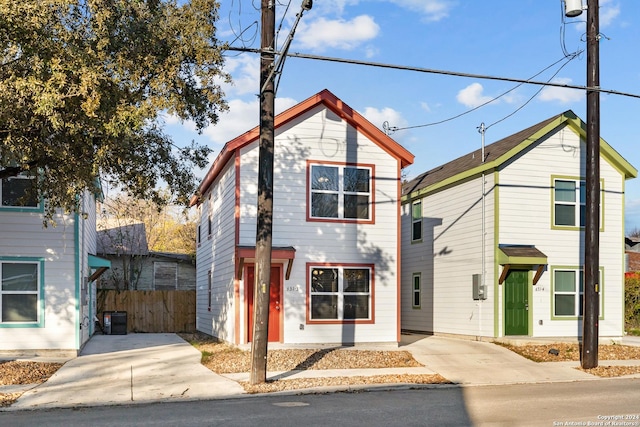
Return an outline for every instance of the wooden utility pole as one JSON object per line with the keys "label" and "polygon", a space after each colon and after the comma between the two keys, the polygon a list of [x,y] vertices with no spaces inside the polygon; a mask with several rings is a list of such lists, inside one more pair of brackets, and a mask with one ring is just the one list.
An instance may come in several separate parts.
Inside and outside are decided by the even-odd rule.
{"label": "wooden utility pole", "polygon": [[273,198],[274,122],[274,80],[271,75],[275,59],[275,0],[262,0],[261,7],[260,101],[260,120],[257,219],[255,266],[253,329],[253,333],[251,350],[252,356],[250,383],[254,385],[266,382],[266,375],[270,289],[272,236]]}
{"label": "wooden utility pole", "polygon": [[582,368],[587,369],[598,367],[598,343],[599,293],[600,289],[599,280],[600,184],[600,98],[599,91],[592,89],[599,89],[599,0],[587,0],[587,101],[586,158],[586,208],[584,249],[584,299],[583,322],[583,337],[581,361]]}

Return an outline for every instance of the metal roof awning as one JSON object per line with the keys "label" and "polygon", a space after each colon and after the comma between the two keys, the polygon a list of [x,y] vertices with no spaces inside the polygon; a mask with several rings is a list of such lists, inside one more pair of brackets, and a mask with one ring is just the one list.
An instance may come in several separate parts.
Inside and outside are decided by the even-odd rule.
{"label": "metal roof awning", "polygon": [[498,250],[498,263],[504,267],[499,279],[499,284],[503,283],[507,276],[509,271],[512,267],[525,268],[536,271],[533,281],[533,285],[536,285],[547,265],[547,256],[533,245],[499,245]]}
{"label": "metal roof awning", "polygon": [[[296,250],[291,246],[286,247],[272,247],[272,251],[271,255],[272,261],[287,261],[287,266],[285,274],[285,278],[287,281],[290,277],[291,272]],[[237,252],[239,261],[236,276],[238,280],[242,279],[242,275],[245,259],[255,259],[256,246],[237,246]]]}
{"label": "metal roof awning", "polygon": [[88,278],[89,283],[90,282],[94,281],[104,273],[107,269],[111,268],[111,261],[103,258],[98,257],[94,255],[88,254],[88,265],[90,269],[95,270]]}

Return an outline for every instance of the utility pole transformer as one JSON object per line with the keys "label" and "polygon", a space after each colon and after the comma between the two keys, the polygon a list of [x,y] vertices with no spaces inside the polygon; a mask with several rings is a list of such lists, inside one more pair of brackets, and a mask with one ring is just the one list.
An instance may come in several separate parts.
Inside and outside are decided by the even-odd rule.
{"label": "utility pole transformer", "polygon": [[584,242],[584,299],[583,322],[583,340],[581,362],[583,370],[598,367],[598,346],[599,328],[598,330],[600,281],[599,274],[599,240],[600,216],[600,96],[598,91],[592,89],[599,89],[599,0],[587,0],[587,7],[587,101],[586,158],[586,210]]}
{"label": "utility pole transformer", "polygon": [[268,329],[270,294],[273,204],[274,116],[274,104],[275,100],[274,81],[271,75],[275,60],[275,0],[262,0],[261,11],[260,98],[260,120],[257,219],[255,265],[253,332],[251,351],[252,359],[250,378],[250,383],[254,385],[266,382],[267,364]]}

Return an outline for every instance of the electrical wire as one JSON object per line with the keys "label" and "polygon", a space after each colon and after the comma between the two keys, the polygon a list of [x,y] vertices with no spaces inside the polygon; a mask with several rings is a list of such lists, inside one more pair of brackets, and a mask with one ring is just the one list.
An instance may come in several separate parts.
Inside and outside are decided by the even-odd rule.
{"label": "electrical wire", "polygon": [[[449,118],[427,124],[410,126],[400,128],[398,127],[390,127],[388,130],[392,132],[403,130],[418,128],[433,126],[451,121],[477,110],[497,100],[525,84],[525,83],[529,81],[563,61],[565,62],[553,75],[547,82],[548,83],[558,74],[560,70],[566,66],[569,62],[577,57],[582,51],[570,55],[569,57],[564,56],[561,59],[546,67],[525,81],[521,82],[515,86],[495,97],[475,107]],[[496,122],[486,127],[485,130],[511,116],[517,112],[530,102],[545,86],[542,86],[528,101],[512,113]]]}
{"label": "electrical wire", "polygon": [[[489,125],[484,128],[485,131],[497,124],[516,114],[518,112],[534,99],[546,86],[542,86],[524,103],[519,107],[511,113],[504,117]],[[579,56],[582,51],[575,53],[568,57],[565,63],[561,65],[558,69],[548,80],[548,83],[568,64],[574,59]]]}
{"label": "electrical wire", "polygon": [[291,4],[291,0],[289,0],[288,4],[287,4],[284,12],[280,20],[280,22],[276,31],[275,36],[275,44],[276,48],[278,46],[278,42],[277,41],[284,22],[290,6]]}
{"label": "electrical wire", "polygon": [[[424,68],[420,67],[381,63],[341,58],[323,56],[299,53],[287,53],[287,56],[292,57],[355,65],[359,65],[382,68],[417,72],[450,76],[471,78],[483,80],[488,80],[503,81],[564,88],[567,89],[574,89],[623,96],[640,99],[640,94],[625,92],[597,87],[590,87],[582,85],[576,85],[554,82],[546,82],[498,76],[468,73],[453,71]],[[260,49],[231,47],[227,50],[256,53],[260,53]]]}
{"label": "electrical wire", "polygon": [[[242,0],[236,2],[236,0],[232,0],[231,3],[228,18],[229,27],[231,32],[235,37],[229,44],[230,45],[240,40],[243,47],[250,46],[254,44],[257,39],[258,33],[258,21],[253,21],[250,25],[243,29],[241,18],[242,14]],[[238,18],[237,25],[238,29],[236,30],[233,17],[234,13],[234,5],[238,4],[237,11]],[[255,31],[251,37],[245,39],[243,36],[250,28],[255,28]],[[252,3],[254,9],[256,5]]]}

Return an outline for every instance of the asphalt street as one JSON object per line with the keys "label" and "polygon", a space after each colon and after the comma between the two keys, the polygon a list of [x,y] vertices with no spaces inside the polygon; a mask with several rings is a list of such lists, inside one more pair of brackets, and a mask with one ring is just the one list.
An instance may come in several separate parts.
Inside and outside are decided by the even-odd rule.
{"label": "asphalt street", "polygon": [[8,426],[123,426],[258,426],[262,427],[283,426],[446,426],[556,426],[565,425],[640,426],[640,379],[613,379],[598,381],[466,387],[453,386],[445,387],[340,393],[288,395],[259,395],[241,398],[171,403],[161,403],[127,406],[107,406],[77,409],[53,409],[9,412],[0,414],[0,424]]}

